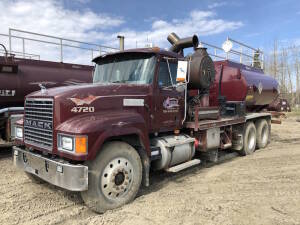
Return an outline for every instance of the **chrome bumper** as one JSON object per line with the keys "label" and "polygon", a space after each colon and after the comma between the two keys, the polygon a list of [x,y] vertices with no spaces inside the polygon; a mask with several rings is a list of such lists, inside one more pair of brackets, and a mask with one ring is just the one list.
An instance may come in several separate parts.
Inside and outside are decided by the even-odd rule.
{"label": "chrome bumper", "polygon": [[49,183],[71,191],[84,191],[88,189],[88,168],[87,166],[71,164],[65,161],[52,159],[49,159],[41,155],[33,153],[15,146],[13,148],[13,164],[18,168],[26,172],[33,174]]}

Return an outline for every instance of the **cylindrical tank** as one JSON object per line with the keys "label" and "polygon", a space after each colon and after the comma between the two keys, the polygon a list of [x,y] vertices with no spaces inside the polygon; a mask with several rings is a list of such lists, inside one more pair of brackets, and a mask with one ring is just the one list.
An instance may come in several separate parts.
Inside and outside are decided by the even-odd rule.
{"label": "cylindrical tank", "polygon": [[[278,82],[272,77],[268,75],[264,74],[262,70],[225,60],[223,61],[215,62],[215,66],[216,74],[214,82],[210,89],[210,105],[214,106],[218,106],[219,104],[218,100],[219,94],[225,97],[227,102],[245,102],[248,111],[258,111],[268,106],[273,100],[277,98],[278,94]],[[221,71],[221,66],[223,66],[223,75],[221,83],[221,93],[219,93],[219,83]]]}
{"label": "cylindrical tank", "polygon": [[88,83],[92,82],[92,75],[93,67],[91,66],[63,63],[36,60],[0,57],[0,108],[23,106],[24,96],[34,91],[40,90],[39,83],[48,88],[60,86],[72,85],[82,83]]}
{"label": "cylindrical tank", "polygon": [[189,137],[186,135],[178,135],[176,136],[173,135],[169,136],[165,136],[161,138],[155,138],[151,140],[153,146],[160,147],[161,159],[153,161],[152,166],[153,169],[156,170],[167,169],[173,166],[177,165],[181,163],[186,162],[192,159],[195,153],[195,151],[194,138]]}

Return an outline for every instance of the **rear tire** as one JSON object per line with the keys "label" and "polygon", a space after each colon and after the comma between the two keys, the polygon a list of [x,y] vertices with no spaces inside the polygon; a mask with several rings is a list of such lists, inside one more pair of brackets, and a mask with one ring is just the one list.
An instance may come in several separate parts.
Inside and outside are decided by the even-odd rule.
{"label": "rear tire", "polygon": [[269,130],[269,126],[267,120],[263,119],[261,119],[256,122],[256,129],[257,133],[256,138],[257,139],[256,146],[257,149],[264,148],[268,145],[269,141],[270,132]]}
{"label": "rear tire", "polygon": [[117,208],[130,202],[134,199],[139,190],[142,179],[142,165],[140,157],[136,150],[128,144],[123,142],[116,141],[112,142],[109,142],[104,145],[101,151],[93,161],[87,163],[89,170],[89,175],[88,190],[84,192],[81,192],[82,199],[89,208],[98,213],[103,213],[108,210]]}
{"label": "rear tire", "polygon": [[25,171],[26,176],[33,182],[31,183],[40,184],[45,183],[45,181],[38,177],[30,173],[26,172]]}
{"label": "rear tire", "polygon": [[240,152],[243,156],[252,154],[255,150],[256,146],[256,128],[253,122],[247,122],[244,130],[243,139],[243,147],[241,151]]}

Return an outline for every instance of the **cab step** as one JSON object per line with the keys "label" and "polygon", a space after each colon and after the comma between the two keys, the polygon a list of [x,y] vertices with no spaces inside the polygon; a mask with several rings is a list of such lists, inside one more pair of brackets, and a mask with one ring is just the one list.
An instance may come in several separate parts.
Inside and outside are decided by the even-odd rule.
{"label": "cab step", "polygon": [[173,167],[168,168],[166,171],[169,172],[175,173],[185,169],[201,163],[201,160],[199,159],[194,159],[189,161],[188,161],[184,163],[177,165]]}

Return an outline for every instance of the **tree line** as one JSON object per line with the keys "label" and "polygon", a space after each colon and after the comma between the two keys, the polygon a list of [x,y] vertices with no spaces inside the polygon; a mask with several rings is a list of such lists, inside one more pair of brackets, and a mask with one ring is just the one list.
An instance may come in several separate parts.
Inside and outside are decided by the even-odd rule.
{"label": "tree line", "polygon": [[293,107],[300,104],[300,46],[293,44],[286,45],[282,44],[281,45],[276,39],[273,44],[272,49],[267,55],[266,53],[265,62],[265,72],[273,76],[279,82],[280,96],[287,99],[291,105]]}

